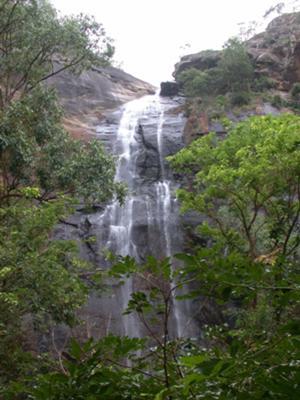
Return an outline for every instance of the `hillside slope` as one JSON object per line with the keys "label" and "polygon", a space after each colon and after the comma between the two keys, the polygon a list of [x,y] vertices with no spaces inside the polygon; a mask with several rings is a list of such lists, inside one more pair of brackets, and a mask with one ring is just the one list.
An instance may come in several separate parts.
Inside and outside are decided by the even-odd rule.
{"label": "hillside slope", "polygon": [[155,93],[155,87],[150,84],[136,78],[117,68],[111,67],[93,68],[91,70],[84,72],[79,76],[74,75],[69,72],[63,72],[48,80],[48,84],[53,86],[57,89],[60,101],[65,113],[64,123],[66,128],[73,136],[84,139],[89,137],[95,135],[97,125],[107,112],[112,110],[124,103],[144,95]]}
{"label": "hillside slope", "polygon": [[[300,12],[281,15],[270,22],[265,31],[254,36],[245,43],[246,50],[254,65],[256,74],[271,77],[275,81],[277,89],[284,91],[290,90],[292,84],[300,80]],[[198,53],[183,56],[175,66],[175,70],[173,76],[177,79],[179,74],[186,69],[193,68],[204,70],[215,67],[220,59],[222,51],[212,50],[205,50]]]}
{"label": "hillside slope", "polygon": [[[233,104],[230,91],[213,92],[187,96],[185,111],[188,118],[185,128],[185,143],[188,143],[200,135],[213,131],[223,135],[226,130],[222,123],[224,117],[234,122],[242,120],[252,115],[277,114],[283,112],[299,112],[300,104],[296,97],[291,94],[300,81],[300,12],[281,15],[270,22],[265,31],[254,36],[243,44],[253,70],[253,74],[246,97],[246,101],[239,104]],[[225,50],[205,50],[198,53],[186,55],[175,65],[174,77],[177,83],[178,89],[184,89],[181,78],[183,72],[194,69],[204,72],[217,71],[222,61]]]}

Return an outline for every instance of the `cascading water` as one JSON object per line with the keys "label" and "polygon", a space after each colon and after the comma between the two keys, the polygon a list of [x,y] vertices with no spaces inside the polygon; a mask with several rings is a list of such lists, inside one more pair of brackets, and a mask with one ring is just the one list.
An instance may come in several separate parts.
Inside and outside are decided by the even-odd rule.
{"label": "cascading water", "polygon": [[[172,252],[172,245],[171,226],[168,221],[172,220],[172,216],[175,212],[175,218],[178,210],[173,208],[172,204],[174,200],[171,193],[171,188],[172,182],[167,177],[165,165],[163,146],[163,138],[164,108],[161,107],[157,131],[157,139],[159,156],[161,171],[161,176],[160,181],[156,184],[157,188],[157,200],[159,207],[162,211],[162,233],[165,239],[165,256],[170,257],[173,267],[173,273],[175,272],[173,255]],[[178,293],[179,291],[176,287],[176,282],[174,279],[170,284],[173,291],[173,312],[174,322],[173,335],[177,337],[183,337],[193,333],[190,327],[191,323],[192,323],[190,310],[187,310],[188,306],[187,302],[183,301],[178,301],[176,298],[177,294],[184,294],[182,293]]]}
{"label": "cascading water", "polygon": [[[147,106],[138,101],[132,101],[125,106],[119,126],[115,148],[115,153],[118,154],[118,159],[115,180],[125,182],[130,193],[122,207],[117,200],[108,206],[103,217],[109,220],[109,233],[107,242],[105,247],[110,250],[114,251],[115,254],[123,256],[129,255],[135,257],[134,245],[131,240],[132,218],[134,198],[135,158],[135,154],[137,150],[138,144],[135,138],[135,134],[139,119]],[[123,315],[124,335],[131,337],[140,337],[139,326],[133,314]],[[121,289],[123,309],[125,309],[130,299],[130,295],[133,291],[133,283],[130,277],[124,283]]]}
{"label": "cascading water", "polygon": [[[171,174],[165,162],[165,156],[179,150],[182,146],[181,138],[183,125],[183,118],[168,112],[177,105],[171,99],[162,99],[157,95],[149,96],[127,103],[123,108],[114,144],[114,154],[118,157],[116,175],[115,180],[125,182],[128,188],[128,195],[124,205],[120,206],[116,200],[107,206],[104,212],[90,217],[97,237],[97,246],[101,249],[105,248],[118,255],[124,256],[128,255],[136,258],[138,262],[143,262],[148,254],[159,258],[170,257],[176,252],[181,251],[182,245],[182,239],[179,226],[177,205],[172,194],[175,188]],[[134,314],[122,315],[123,310],[127,307],[132,291],[140,289],[135,287],[135,283],[131,278],[126,280],[122,286],[114,286],[110,297],[97,304],[102,310],[106,324],[105,332],[110,331],[132,337],[139,337],[143,336],[143,330],[138,319]],[[170,332],[174,337],[186,336],[186,328],[189,323],[185,302],[178,301],[173,297],[174,313]],[[101,138],[101,125],[97,130]],[[175,287],[175,282],[170,282],[171,286]]]}

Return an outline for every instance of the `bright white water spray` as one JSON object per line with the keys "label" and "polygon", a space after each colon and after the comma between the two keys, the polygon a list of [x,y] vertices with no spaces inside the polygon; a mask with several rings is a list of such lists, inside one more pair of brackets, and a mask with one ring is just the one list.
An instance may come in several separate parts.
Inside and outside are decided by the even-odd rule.
{"label": "bright white water spray", "polygon": [[[106,221],[108,228],[107,242],[102,245],[116,254],[123,256],[129,255],[140,261],[143,246],[137,243],[133,233],[136,222],[137,214],[145,221],[143,227],[148,233],[148,242],[159,236],[159,242],[162,247],[159,251],[159,257],[172,257],[173,238],[175,217],[173,203],[171,182],[168,178],[164,158],[164,140],[163,131],[165,120],[165,109],[171,106],[165,102],[156,94],[155,96],[146,96],[140,99],[129,102],[123,108],[122,116],[120,121],[113,153],[118,157],[115,180],[124,182],[128,188],[128,195],[122,207],[116,200],[107,207],[101,217],[101,221]],[[144,177],[138,169],[139,163],[139,158],[145,154],[145,142],[152,138],[151,147],[156,156],[156,162],[159,173],[144,184]],[[172,335],[178,337],[183,336],[186,323],[186,312],[181,310],[181,302],[176,300],[174,295],[173,299],[174,309]],[[132,314],[122,316],[123,334],[132,337],[141,337],[143,331],[137,316]],[[135,289],[132,278],[127,278],[121,289],[120,304],[122,308],[126,309],[132,293]],[[146,246],[151,247],[155,255],[155,243],[147,243]],[[155,232],[156,237],[150,233],[151,229]],[[170,282],[171,287],[175,287],[175,282]],[[138,207],[144,211],[138,211]],[[150,169],[154,166],[150,165]]]}

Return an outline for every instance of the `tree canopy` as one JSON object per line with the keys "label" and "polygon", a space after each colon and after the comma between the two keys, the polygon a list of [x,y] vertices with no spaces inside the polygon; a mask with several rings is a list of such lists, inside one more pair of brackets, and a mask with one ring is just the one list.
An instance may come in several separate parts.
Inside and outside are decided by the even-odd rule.
{"label": "tree canopy", "polygon": [[[299,312],[300,293],[299,270],[299,146],[300,118],[286,113],[280,116],[253,117],[231,128],[227,138],[219,140],[213,133],[197,141],[168,159],[172,166],[187,179],[188,188],[180,190],[178,194],[184,210],[197,210],[205,221],[198,232],[207,239],[207,245],[194,246],[189,252],[175,255],[176,262],[169,258],[159,260],[149,257],[142,266],[129,257],[112,257],[114,264],[106,277],[124,281],[131,276],[142,281],[143,291],[134,291],[124,313],[134,313],[143,325],[145,333],[143,340],[108,336],[97,342],[90,340],[82,344],[72,341],[59,371],[51,369],[19,387],[19,392],[37,400],[68,397],[76,399],[105,397],[109,399],[153,399],[157,400],[228,399],[297,399],[299,388],[299,335],[300,331]],[[199,307],[211,300],[223,315],[223,320],[202,328],[201,341],[186,337],[172,338],[169,328],[175,302],[187,298],[200,299]]]}
{"label": "tree canopy", "polygon": [[218,140],[214,133],[196,141],[169,159],[174,168],[190,177],[190,189],[180,189],[178,193],[184,211],[191,209],[198,211],[205,221],[198,227],[198,233],[207,239],[207,248],[198,248],[193,255],[182,255],[181,259],[186,263],[185,274],[190,278],[194,277],[199,283],[198,293],[214,299],[224,306],[228,317],[233,319],[234,323],[208,330],[207,335],[217,344],[208,351],[200,351],[197,356],[185,360],[195,369],[185,381],[198,392],[206,392],[205,398],[244,399],[253,398],[296,399],[299,388],[298,346],[300,321],[298,312],[300,297],[299,285],[300,157],[300,118],[294,115],[286,114],[275,117],[271,116],[252,117],[232,128],[224,140]]}
{"label": "tree canopy", "polygon": [[203,70],[200,70],[196,68],[191,68],[184,71],[179,75],[178,80],[183,87],[185,94],[189,97],[204,96],[202,97],[215,96],[219,94],[224,94],[229,92],[236,95],[237,93],[241,94],[249,92],[254,78],[252,65],[243,43],[238,38],[233,38],[226,42],[222,51],[220,54],[220,59],[217,66]]}
{"label": "tree canopy", "polygon": [[46,79],[67,69],[77,73],[95,64],[107,64],[111,58],[114,50],[111,40],[106,36],[103,26],[90,17],[82,15],[75,17],[58,17],[55,9],[46,0],[28,0],[24,1],[16,0],[0,0],[0,23],[1,27],[0,36],[0,76],[1,88],[0,92],[1,108],[5,107],[13,99],[30,91]]}
{"label": "tree canopy", "polygon": [[[122,201],[125,187],[114,181],[114,160],[105,153],[98,141],[82,143],[71,139],[60,124],[62,114],[54,90],[42,84],[48,77],[67,69],[78,72],[96,62],[107,62],[112,54],[111,42],[106,37],[101,25],[86,17],[59,18],[48,2],[40,0],[0,0],[0,311],[0,396],[6,399],[55,400],[59,399],[164,400],[245,400],[249,399],[298,400],[300,378],[299,361],[300,324],[299,319],[300,285],[299,279],[300,155],[300,118],[293,115],[252,117],[232,127],[224,141],[210,133],[168,159],[174,170],[183,175],[188,186],[177,191],[183,212],[190,210],[198,212],[204,222],[196,230],[201,239],[189,252],[159,260],[149,257],[142,266],[129,257],[111,256],[113,267],[100,276],[121,285],[130,277],[142,282],[143,291],[133,291],[124,313],[134,313],[144,326],[144,339],[108,335],[97,342],[90,340],[82,344],[73,339],[55,358],[50,354],[36,354],[25,351],[24,322],[29,320],[32,328],[41,332],[58,322],[72,327],[76,320],[76,310],[86,299],[88,290],[80,275],[89,265],[78,258],[76,243],[53,238],[53,227],[69,215],[78,201],[90,204],[109,201],[115,195]],[[238,42],[230,42],[224,50],[220,65],[209,72],[191,71],[182,78],[194,95],[199,91],[209,93],[212,84],[217,92],[221,86],[233,92],[247,89],[252,72],[244,52]],[[202,328],[201,341],[185,337],[173,338],[169,330],[175,303],[188,298],[213,303],[222,314],[223,320]]]}
{"label": "tree canopy", "polygon": [[34,364],[24,349],[24,318],[31,316],[32,329],[60,323],[72,324],[75,320],[75,311],[86,300],[86,286],[79,278],[80,270],[86,266],[77,259],[76,245],[72,242],[55,240],[52,233],[55,224],[67,218],[74,210],[74,205],[80,202],[88,205],[108,202],[114,195],[121,201],[124,195],[124,186],[114,181],[115,169],[114,157],[106,154],[100,141],[81,142],[73,139],[64,129],[62,123],[62,113],[55,91],[43,83],[49,78],[67,69],[76,74],[94,64],[107,65],[113,53],[113,47],[102,26],[89,17],[59,17],[48,1],[30,0],[0,0],[0,6],[0,228],[0,339],[1,355],[0,368],[1,372],[0,385],[6,384],[8,380],[27,373]]}
{"label": "tree canopy", "polygon": [[180,190],[179,195],[183,209],[194,209],[204,214],[209,218],[201,229],[211,234],[216,233],[230,249],[234,248],[254,259],[268,253],[276,252],[277,255],[292,255],[299,245],[299,237],[297,233],[299,217],[299,164],[299,138],[300,126],[299,117],[289,114],[277,116],[252,117],[234,127],[224,141],[218,141],[215,135],[211,134],[194,142],[170,159],[171,165],[182,172],[195,174],[192,191]]}

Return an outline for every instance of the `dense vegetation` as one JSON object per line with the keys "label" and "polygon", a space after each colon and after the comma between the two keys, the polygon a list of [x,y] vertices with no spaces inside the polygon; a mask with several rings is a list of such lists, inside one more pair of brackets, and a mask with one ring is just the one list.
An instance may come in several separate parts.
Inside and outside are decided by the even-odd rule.
{"label": "dense vegetation", "polygon": [[[209,246],[195,246],[189,254],[179,254],[175,257],[183,263],[179,271],[174,268],[170,259],[158,261],[150,257],[145,265],[138,265],[130,258],[113,258],[114,266],[107,274],[120,280],[132,274],[144,280],[145,291],[133,293],[126,312],[137,313],[149,334],[142,340],[109,336],[97,342],[89,341],[81,345],[74,340],[65,352],[61,366],[48,366],[48,371],[10,387],[14,397],[17,390],[34,399],[142,399],[297,399],[299,387],[299,277],[300,153],[299,148],[300,118],[292,115],[283,115],[279,117],[254,117],[233,128],[225,140],[220,141],[212,134],[196,141],[170,159],[172,166],[190,179],[189,189],[179,191],[183,209],[195,209],[207,218],[198,230],[202,238],[206,236]],[[171,339],[168,328],[174,297],[178,288],[189,288],[192,282],[194,290],[188,295],[217,302],[224,315],[224,323],[207,327],[203,332],[206,345],[187,339]],[[174,287],[169,287],[170,278],[178,284]],[[153,331],[153,324],[160,328]]]}
{"label": "dense vegetation", "polygon": [[[177,74],[176,79],[181,89],[186,97],[185,109],[185,113],[188,118],[186,129],[186,142],[190,143],[190,137],[196,136],[200,132],[207,132],[210,124],[215,121],[225,129],[223,119],[232,114],[241,115],[248,110],[255,109],[257,99],[267,90],[271,89],[274,82],[266,76],[256,77],[255,70],[244,45],[240,39],[236,38],[232,38],[225,43],[222,51],[217,51],[207,50],[202,53],[202,64],[201,68],[188,68]],[[281,103],[281,96],[279,100]]]}
{"label": "dense vegetation", "polygon": [[[79,201],[89,204],[106,201],[116,194],[122,200],[124,188],[114,182],[114,162],[104,152],[99,142],[81,143],[70,138],[61,126],[61,112],[54,92],[41,84],[48,76],[68,68],[78,72],[92,63],[109,61],[112,48],[101,26],[84,17],[59,19],[46,1],[13,1],[1,0],[0,5],[0,53],[1,95],[0,138],[0,397],[6,399],[60,400],[221,399],[298,399],[300,376],[299,264],[300,168],[300,118],[290,114],[273,117],[254,117],[229,128],[228,136],[221,141],[213,133],[197,140],[169,159],[172,168],[184,176],[188,186],[177,193],[184,211],[193,210],[202,215],[204,223],[196,229],[202,244],[195,244],[188,254],[176,254],[175,259],[156,260],[150,257],[144,265],[137,265],[134,259],[110,255],[113,266],[102,278],[123,280],[132,275],[143,281],[144,292],[133,292],[125,312],[137,314],[147,333],[144,339],[108,336],[97,342],[91,340],[80,344],[74,338],[57,359],[46,353],[35,354],[26,350],[25,323],[42,332],[53,328],[54,324],[62,322],[70,326],[76,324],[75,311],[86,300],[87,288],[79,278],[81,271],[90,267],[78,259],[76,246],[73,242],[54,240],[51,235],[54,225],[68,216]],[[247,91],[251,83],[252,71],[239,42],[230,42],[216,71],[196,74],[193,83],[187,80],[190,90],[210,91],[213,84],[225,93]],[[171,339],[169,328],[174,298],[180,293],[205,302],[214,302],[223,315],[223,323],[204,327],[202,341],[191,338]],[[291,95],[298,101],[299,89],[296,85]],[[99,41],[105,46],[97,52]],[[170,287],[170,280],[177,283]]]}
{"label": "dense vegetation", "polygon": [[245,110],[253,108],[254,110],[257,102],[265,101],[269,102],[275,107],[279,109],[286,107],[295,111],[299,110],[299,84],[295,83],[288,96],[281,96],[278,92],[273,90],[276,86],[276,82],[265,72],[258,75],[255,71],[255,67],[254,63],[250,58],[246,50],[245,44],[238,38],[232,38],[225,43],[222,51],[218,54],[209,50],[203,53],[203,65],[200,69],[196,68],[188,68],[180,73],[176,78],[185,95],[189,100],[190,106],[195,114],[201,112],[205,112],[212,117],[217,116],[224,116],[227,112],[244,107]]}
{"label": "dense vegetation", "polygon": [[208,68],[203,71],[195,68],[191,68],[184,71],[179,75],[178,80],[183,87],[185,94],[189,97],[206,96],[214,96],[227,94],[231,94],[231,104],[236,105],[248,104],[249,98],[249,93],[254,81],[254,70],[249,57],[242,42],[235,38],[228,41],[224,46],[220,59],[215,67]]}
{"label": "dense vegetation", "polygon": [[1,0],[0,5],[0,204],[1,233],[0,246],[0,385],[6,385],[7,381],[28,373],[27,367],[33,369],[34,359],[23,351],[24,338],[21,328],[25,316],[31,315],[31,325],[44,330],[54,322],[74,323],[74,311],[85,301],[86,290],[76,271],[84,266],[76,260],[76,249],[73,243],[51,240],[51,232],[56,223],[71,213],[76,202],[83,201],[87,204],[106,201],[116,193],[121,199],[123,192],[122,186],[114,183],[115,168],[113,159],[105,154],[100,142],[81,143],[72,139],[62,127],[62,112],[58,104],[55,92],[49,87],[42,84],[47,78],[67,69],[78,72],[94,63],[106,64],[112,55],[112,47],[101,25],[84,16],[59,19],[47,1],[13,1]]}

